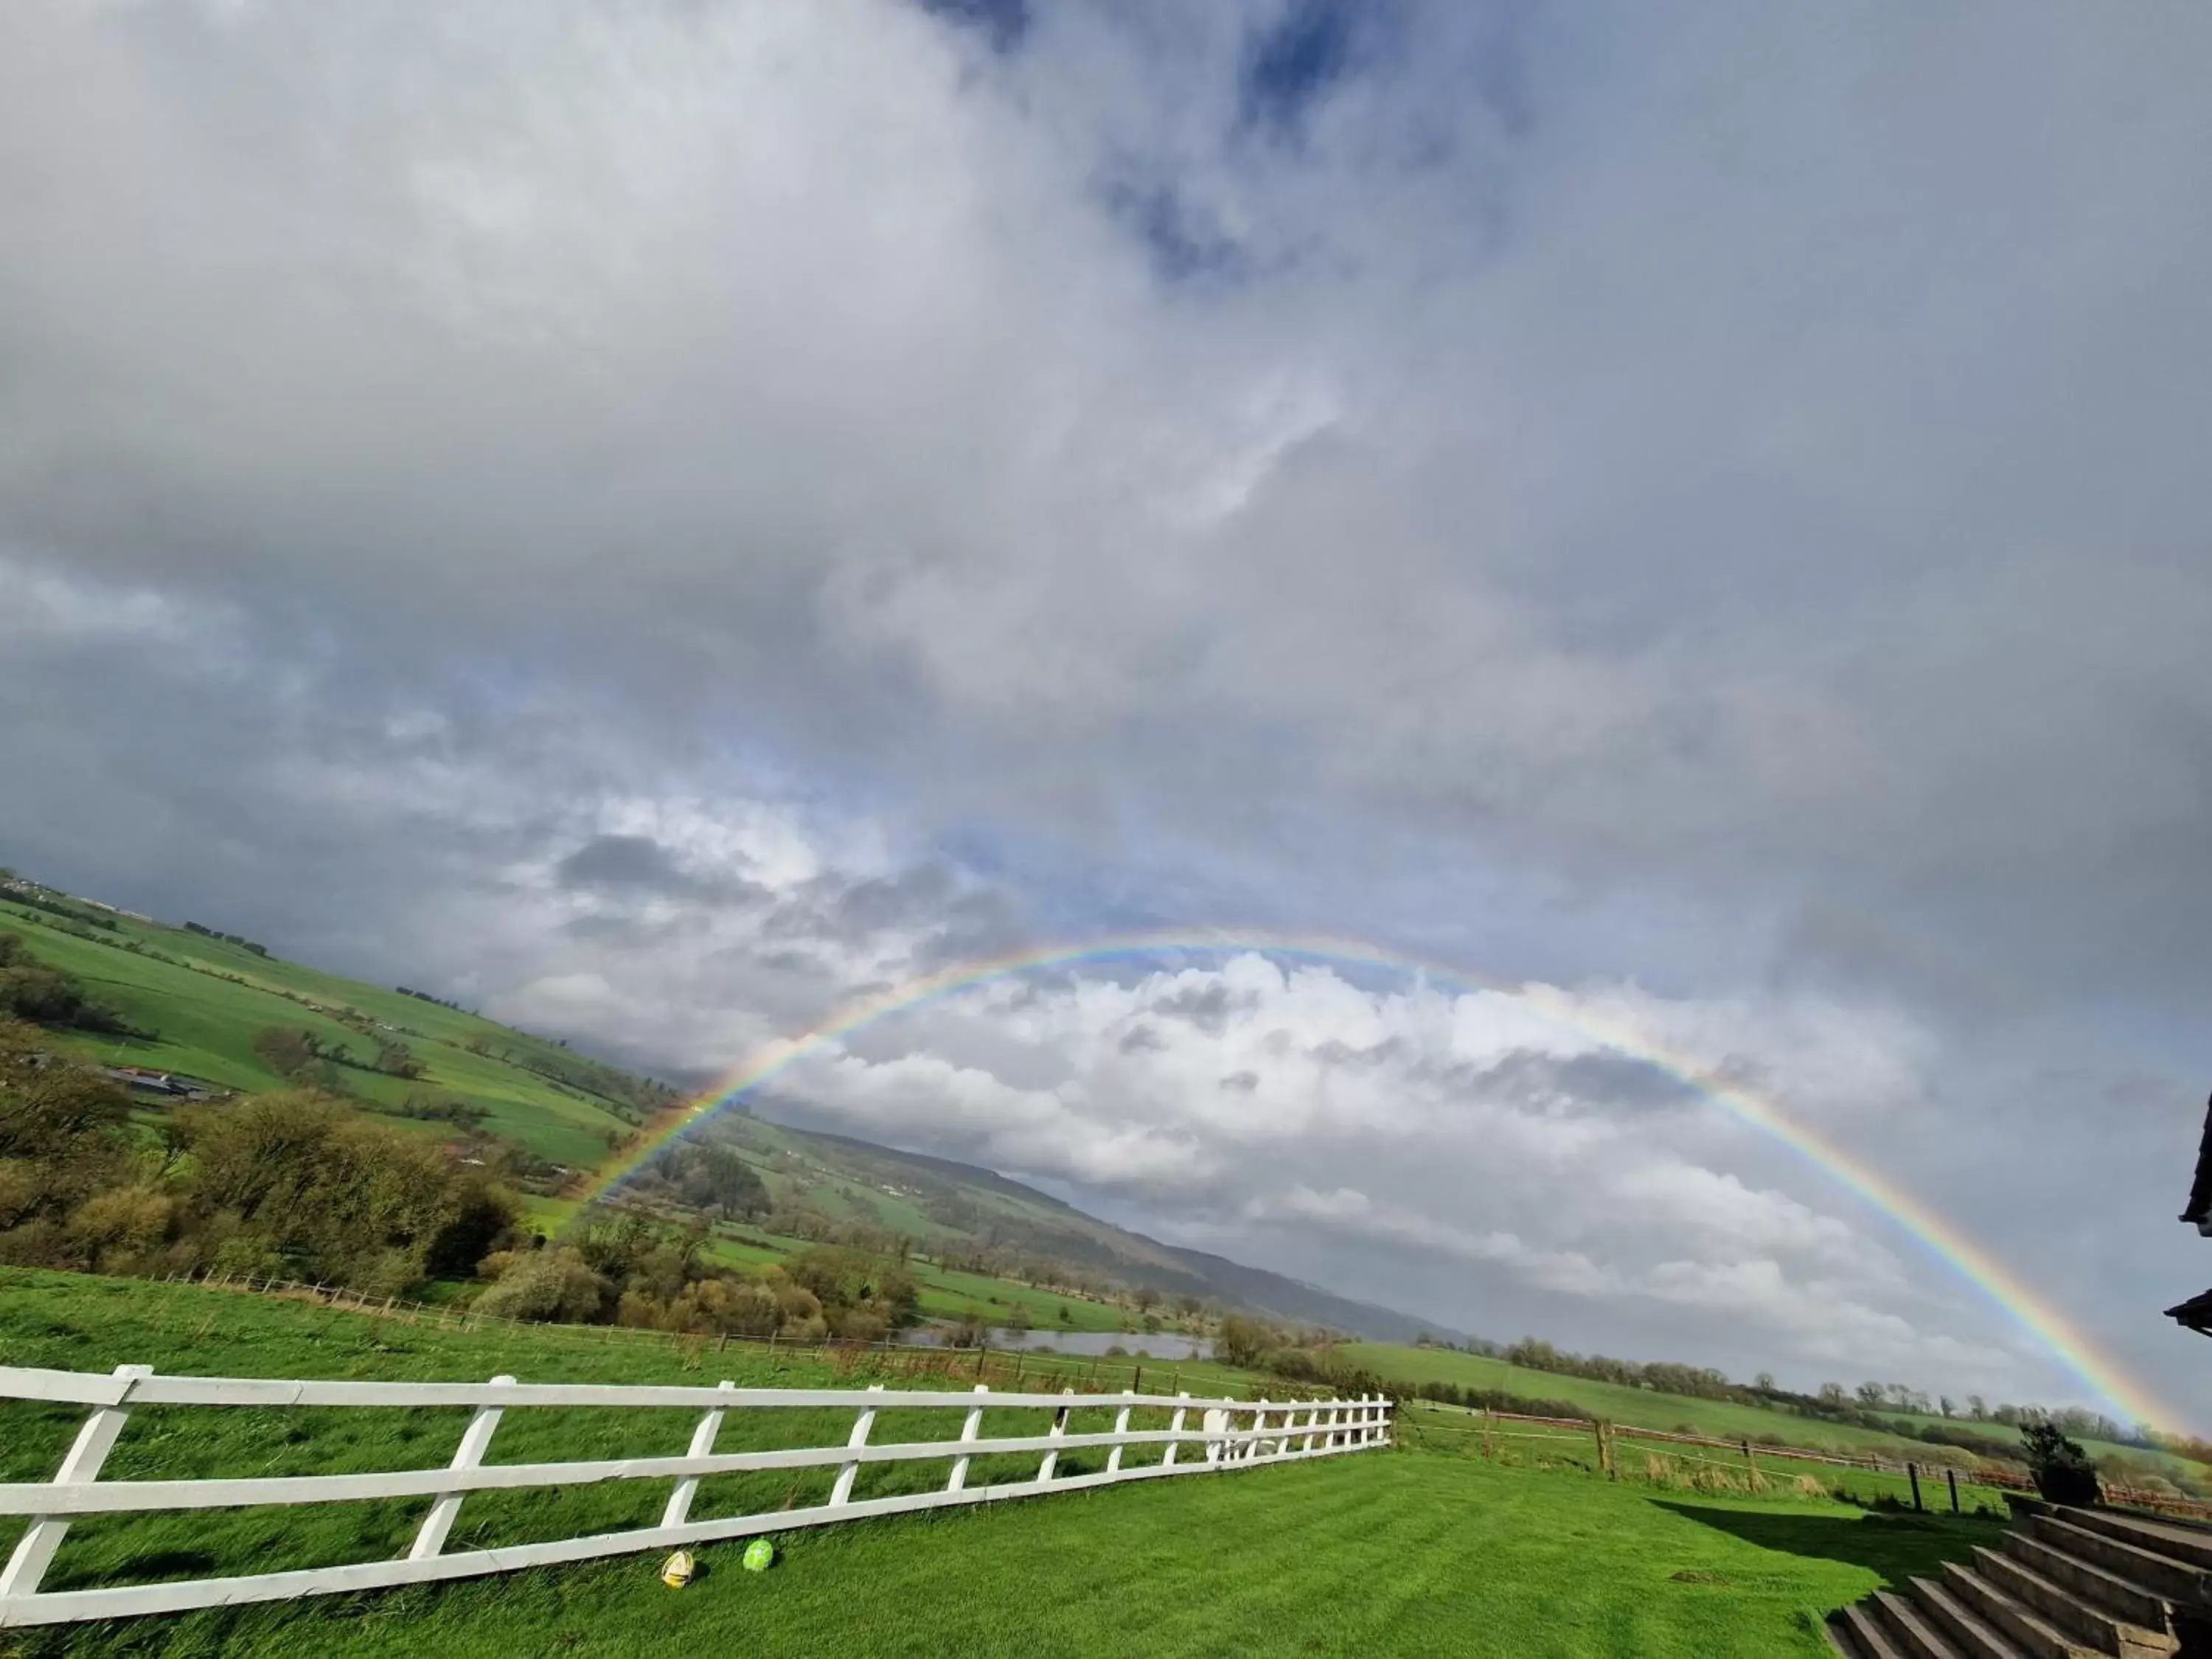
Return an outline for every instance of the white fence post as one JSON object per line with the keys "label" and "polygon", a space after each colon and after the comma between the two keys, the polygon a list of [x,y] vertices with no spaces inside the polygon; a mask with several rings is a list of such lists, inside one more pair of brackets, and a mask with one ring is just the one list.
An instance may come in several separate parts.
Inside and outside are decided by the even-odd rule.
{"label": "white fence post", "polygon": [[[1168,1443],[1163,1460],[1162,1468],[1173,1467],[1177,1463],[1180,1443],[1171,1441]],[[1185,1428],[1187,1407],[1179,1404],[1173,1415],[1170,1426],[1171,1431],[1180,1431]],[[1191,1398],[1187,1391],[1179,1391],[1176,1397],[1180,1402]]]}
{"label": "white fence post", "polygon": [[1318,1437],[1316,1432],[1321,1419],[1321,1409],[1317,1405],[1310,1410],[1304,1427],[1307,1431],[1304,1436],[1301,1450],[1310,1453],[1315,1449]]}
{"label": "white fence post", "polygon": [[[664,1528],[681,1525],[687,1520],[700,1481],[695,1475],[679,1478],[668,1500],[661,1522]],[[688,1455],[696,1459],[711,1455],[725,1414],[724,1408],[718,1407],[707,1412],[696,1427],[688,1450]],[[731,1379],[718,1382],[719,1391],[733,1392],[736,1384]]]}
{"label": "white fence post", "polygon": [[[1043,1454],[1036,1479],[1040,1483],[1049,1481],[1054,1476],[1059,1455],[1058,1449],[1051,1449]],[[1064,1405],[1056,1409],[1048,1433],[1052,1438],[1060,1438],[1066,1435],[1071,1407]],[[1063,1389],[1062,1395],[1072,1397],[1073,1391],[1072,1387]]]}
{"label": "white fence post", "polygon": [[[149,1365],[118,1365],[112,1375],[127,1380],[116,1405],[98,1408],[85,1421],[52,1480],[56,1485],[94,1480],[127,1420],[129,1392],[137,1381],[153,1373]],[[0,1570],[0,1597],[33,1595],[67,1530],[69,1521],[57,1517],[35,1517],[19,1541],[4,1570]]]}
{"label": "white fence post", "polygon": [[[985,1406],[979,1397],[977,1403],[971,1407],[965,1417],[960,1437],[961,1443],[971,1443],[978,1438]],[[954,1492],[964,1489],[972,1459],[970,1455],[964,1453],[955,1459],[946,1490]],[[987,1396],[990,1391],[987,1384],[977,1383],[972,1391],[975,1396]]]}
{"label": "white fence post", "polygon": [[[842,1506],[848,1503],[861,1465],[858,1459],[841,1465],[829,1502],[831,1506]],[[877,1405],[871,1403],[860,1410],[847,1443],[848,1449],[858,1449],[866,1444],[877,1414]],[[872,1395],[882,1394],[885,1385],[875,1384],[867,1390]]]}
{"label": "white fence post", "polygon": [[[407,1556],[411,1561],[435,1557],[441,1551],[461,1507],[465,1493],[458,1491],[439,1495],[422,1523]],[[487,1405],[477,1407],[448,1468],[456,1470],[478,1468],[502,1414],[502,1407]],[[489,1379],[494,1386],[513,1386],[515,1377],[504,1375]]]}
{"label": "white fence post", "polygon": [[1208,1467],[1218,1467],[1222,1461],[1226,1444],[1219,1437],[1229,1430],[1232,1420],[1231,1414],[1224,1407],[1209,1407],[1204,1410],[1201,1420],[1202,1431],[1211,1437],[1205,1443],[1204,1455]]}
{"label": "white fence post", "polygon": [[[1113,1433],[1117,1436],[1126,1435],[1128,1431],[1133,1408],[1125,1405],[1118,1411],[1113,1427]],[[1118,1472],[1121,1466],[1125,1447],[1122,1443],[1116,1443],[1110,1449],[1106,1473],[1112,1474]]]}

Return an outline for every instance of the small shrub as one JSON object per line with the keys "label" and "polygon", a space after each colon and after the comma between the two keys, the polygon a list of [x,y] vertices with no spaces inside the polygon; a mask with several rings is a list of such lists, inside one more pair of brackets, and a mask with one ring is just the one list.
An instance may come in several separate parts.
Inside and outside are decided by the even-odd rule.
{"label": "small shrub", "polygon": [[2045,1419],[2022,1424],[2021,1431],[2025,1455],[2039,1495],[2051,1503],[2078,1506],[2094,1505],[2102,1499],[2095,1466],[2081,1445],[2068,1437],[2058,1424]]}

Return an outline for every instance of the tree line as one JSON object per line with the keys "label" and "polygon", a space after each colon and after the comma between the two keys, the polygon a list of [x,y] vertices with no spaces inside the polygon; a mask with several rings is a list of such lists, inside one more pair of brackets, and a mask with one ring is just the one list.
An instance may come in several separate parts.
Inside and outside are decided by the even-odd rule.
{"label": "tree line", "polygon": [[97,1002],[75,978],[31,957],[20,935],[11,931],[0,931],[0,1018],[49,1027],[117,1036],[143,1036],[115,1012]]}
{"label": "tree line", "polygon": [[[1717,1369],[1662,1362],[1639,1362],[1565,1352],[1542,1339],[1527,1337],[1508,1346],[1477,1340],[1453,1346],[1427,1336],[1422,1346],[1455,1346],[1521,1368],[1660,1392],[1785,1411],[1798,1415],[1983,1452],[2011,1456],[2016,1449],[2013,1440],[1974,1432],[1968,1424],[2015,1431],[2030,1423],[2052,1422],[2068,1434],[2148,1449],[2162,1449],[2166,1439],[2144,1425],[2124,1426],[2106,1415],[2081,1408],[2002,1404],[1990,1408],[1980,1395],[1969,1395],[1961,1402],[1899,1383],[1868,1381],[1850,1389],[1830,1381],[1809,1394],[1781,1388],[1770,1373],[1762,1372],[1749,1384],[1735,1382]],[[1947,1419],[1935,1423],[1899,1419],[1894,1413]]]}

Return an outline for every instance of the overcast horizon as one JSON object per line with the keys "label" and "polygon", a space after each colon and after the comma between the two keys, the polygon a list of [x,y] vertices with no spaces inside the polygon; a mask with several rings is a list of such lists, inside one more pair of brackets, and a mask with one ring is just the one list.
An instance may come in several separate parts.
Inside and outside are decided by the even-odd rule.
{"label": "overcast horizon", "polygon": [[416,986],[696,1085],[885,988],[1028,950],[1166,930],[1246,943],[1327,935],[1496,989],[1254,950],[1053,965],[932,1000],[781,1075],[775,1100],[813,1125],[1002,1170],[1115,1221],[1492,1338],[1954,1395],[2117,1407],[2016,1316],[1819,1164],[1587,1030],[1620,1030],[1739,1082],[2002,1261],[2162,1416],[2212,1431],[2212,1347],[2160,1313],[2212,1282],[2212,1248],[2179,1224],[2212,1077],[2212,507],[2202,453],[2212,421],[2212,12],[2039,5],[1805,9],[1246,0],[1207,6],[959,0],[68,4],[30,0],[0,20],[0,862],[125,908],[234,929],[318,967]]}

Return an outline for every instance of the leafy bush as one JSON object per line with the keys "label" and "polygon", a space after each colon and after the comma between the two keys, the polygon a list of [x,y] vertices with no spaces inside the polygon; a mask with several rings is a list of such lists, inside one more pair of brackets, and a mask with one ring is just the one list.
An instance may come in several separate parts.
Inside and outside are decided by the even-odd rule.
{"label": "leafy bush", "polygon": [[2047,1502],[2079,1506],[2094,1505],[2102,1499],[2095,1466],[2080,1444],[2068,1437],[2059,1425],[2045,1418],[2023,1423],[2021,1430],[2026,1458],[2039,1493]]}
{"label": "leafy bush", "polygon": [[19,934],[0,931],[0,1020],[16,1020],[51,1028],[68,1027],[128,1035],[131,1030],[115,1013],[93,1001],[76,981],[59,971],[40,963],[25,951]]}
{"label": "leafy bush", "polygon": [[524,1321],[580,1322],[596,1318],[609,1291],[609,1285],[572,1249],[552,1249],[495,1255],[486,1260],[485,1270],[496,1274],[496,1282],[476,1299],[475,1310],[488,1315]]}

